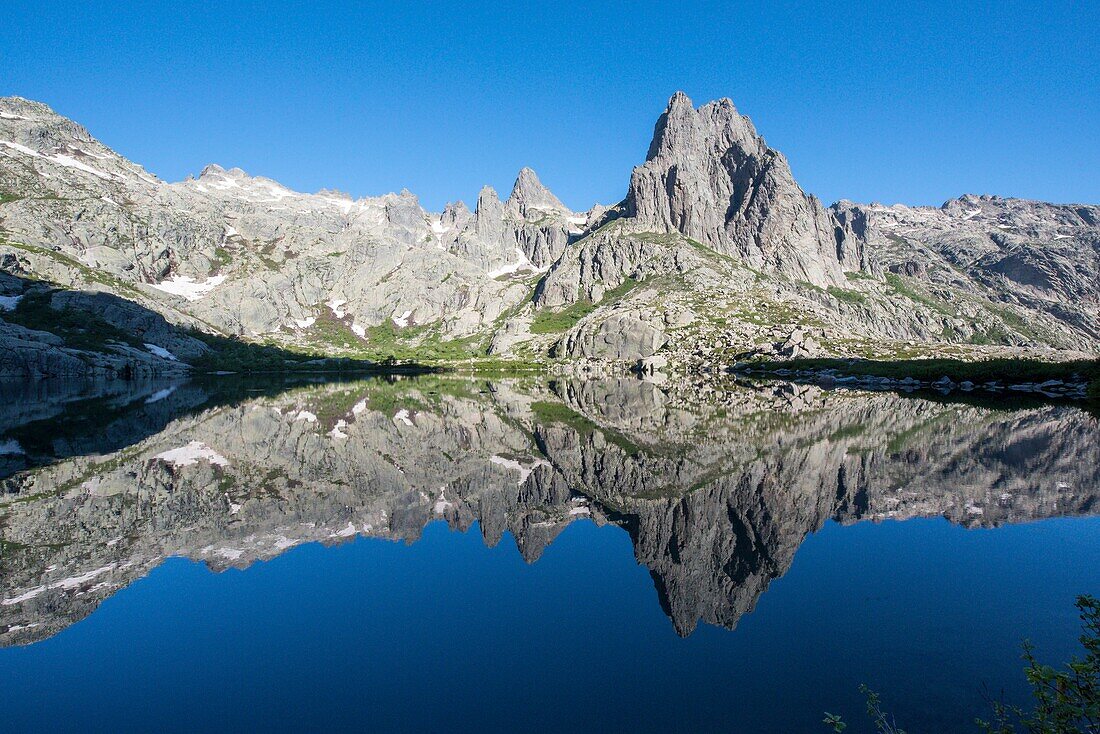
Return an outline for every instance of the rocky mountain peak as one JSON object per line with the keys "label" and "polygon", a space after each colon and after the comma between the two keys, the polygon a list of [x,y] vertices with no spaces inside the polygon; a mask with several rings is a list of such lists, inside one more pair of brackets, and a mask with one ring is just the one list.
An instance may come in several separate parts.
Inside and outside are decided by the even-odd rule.
{"label": "rocky mountain peak", "polygon": [[80,146],[95,145],[108,152],[110,151],[93,139],[89,132],[81,125],[58,114],[44,103],[29,100],[19,97],[0,97],[0,137],[20,144],[38,153],[49,152],[69,146]]}
{"label": "rocky mountain peak", "polygon": [[17,96],[0,97],[0,119],[30,119],[46,117],[62,119],[54,110],[44,103]]}
{"label": "rocky mountain peak", "polygon": [[549,189],[544,186],[533,169],[525,167],[520,170],[506,205],[509,210],[523,218],[527,218],[528,213],[537,214],[544,214],[549,211],[570,213],[570,211]]}
{"label": "rocky mountain peak", "polygon": [[835,226],[816,199],[807,196],[796,183],[784,156],[768,147],[747,117],[740,115],[730,100],[723,99],[696,109],[686,95],[678,91],[656,123],[646,162],[633,170],[625,211],[638,228],[661,232],[679,232],[725,254],[740,257],[753,266],[778,272],[822,286],[844,282],[834,234]]}

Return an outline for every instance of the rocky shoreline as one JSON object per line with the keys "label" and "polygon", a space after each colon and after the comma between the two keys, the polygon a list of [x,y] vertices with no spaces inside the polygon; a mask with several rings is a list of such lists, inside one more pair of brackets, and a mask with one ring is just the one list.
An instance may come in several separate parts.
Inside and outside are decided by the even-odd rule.
{"label": "rocky shoreline", "polygon": [[923,379],[907,376],[901,378],[879,375],[845,373],[841,368],[800,369],[739,363],[728,368],[732,374],[769,378],[776,378],[799,382],[810,382],[824,386],[852,387],[867,390],[875,390],[913,392],[920,390],[935,391],[945,395],[955,392],[969,393],[982,392],[994,395],[1015,394],[1030,394],[1057,399],[1085,400],[1089,398],[1089,381],[1084,379],[1076,380],[1051,379],[1040,382],[1005,379],[986,380],[979,382],[964,379],[956,380],[944,375],[935,380]]}

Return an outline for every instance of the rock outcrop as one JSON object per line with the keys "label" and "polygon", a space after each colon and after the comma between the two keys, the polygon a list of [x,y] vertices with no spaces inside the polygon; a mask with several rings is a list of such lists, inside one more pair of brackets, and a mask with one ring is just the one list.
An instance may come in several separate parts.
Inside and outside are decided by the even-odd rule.
{"label": "rock outcrop", "polygon": [[844,284],[843,265],[859,269],[861,257],[858,251],[840,250],[836,235],[839,225],[813,196],[807,196],[796,183],[784,156],[767,145],[747,117],[740,115],[728,98],[695,109],[684,93],[676,93],[658,121],[645,164],[634,169],[626,202],[626,214],[641,231],[678,232],[719,252],[738,257],[752,267],[780,273],[824,287]]}

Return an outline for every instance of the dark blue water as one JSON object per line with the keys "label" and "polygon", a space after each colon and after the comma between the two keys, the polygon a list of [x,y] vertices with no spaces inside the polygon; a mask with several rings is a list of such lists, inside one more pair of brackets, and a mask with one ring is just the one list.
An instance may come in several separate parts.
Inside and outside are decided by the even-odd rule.
{"label": "dark blue water", "polygon": [[826,526],[803,544],[790,571],[773,585],[733,632],[704,625],[685,640],[676,635],[656,602],[651,578],[634,560],[628,535],[616,528],[574,522],[534,565],[526,565],[508,541],[489,549],[475,532],[456,533],[435,522],[413,546],[363,538],[328,548],[312,543],[242,571],[212,573],[200,564],[176,558],[105,601],[93,616],[36,645],[0,651],[0,695],[5,731],[155,731],[452,730],[821,731],[821,711],[842,712],[862,731],[859,683],[871,684],[910,731],[958,731],[984,708],[982,684],[1016,697],[1026,696],[1019,657],[1020,638],[1030,636],[1042,657],[1060,661],[1071,655],[1078,628],[1073,596],[1096,586],[1100,557],[1100,518],[1051,520],[990,530],[967,530],[938,519]]}

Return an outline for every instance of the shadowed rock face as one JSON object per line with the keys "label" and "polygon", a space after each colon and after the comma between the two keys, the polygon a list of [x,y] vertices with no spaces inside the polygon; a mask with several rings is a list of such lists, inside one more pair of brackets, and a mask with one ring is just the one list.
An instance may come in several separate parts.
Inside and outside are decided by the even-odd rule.
{"label": "shadowed rock face", "polygon": [[[220,397],[216,388],[195,384],[146,384],[108,393],[116,408],[106,444],[100,428],[78,426],[88,387],[41,395],[41,408],[10,410],[2,439],[9,459],[26,453],[26,462],[10,464],[0,485],[0,641],[9,645],[40,641],[93,612],[101,601],[175,554],[205,562],[211,569],[242,568],[308,541],[335,545],[359,536],[413,542],[434,519],[464,531],[476,523],[490,546],[511,532],[522,556],[533,563],[562,530],[578,519],[619,526],[630,534],[638,561],[651,570],[660,603],[680,634],[689,634],[700,621],[732,628],[776,578],[786,572],[802,540],[830,519],[842,522],[939,516],[971,527],[1095,512],[1100,476],[1100,431],[1094,418],[1068,406],[1001,411],[894,396],[781,385],[701,389],[640,381],[472,382],[441,377],[268,389]],[[43,438],[48,424],[78,427]]]}

